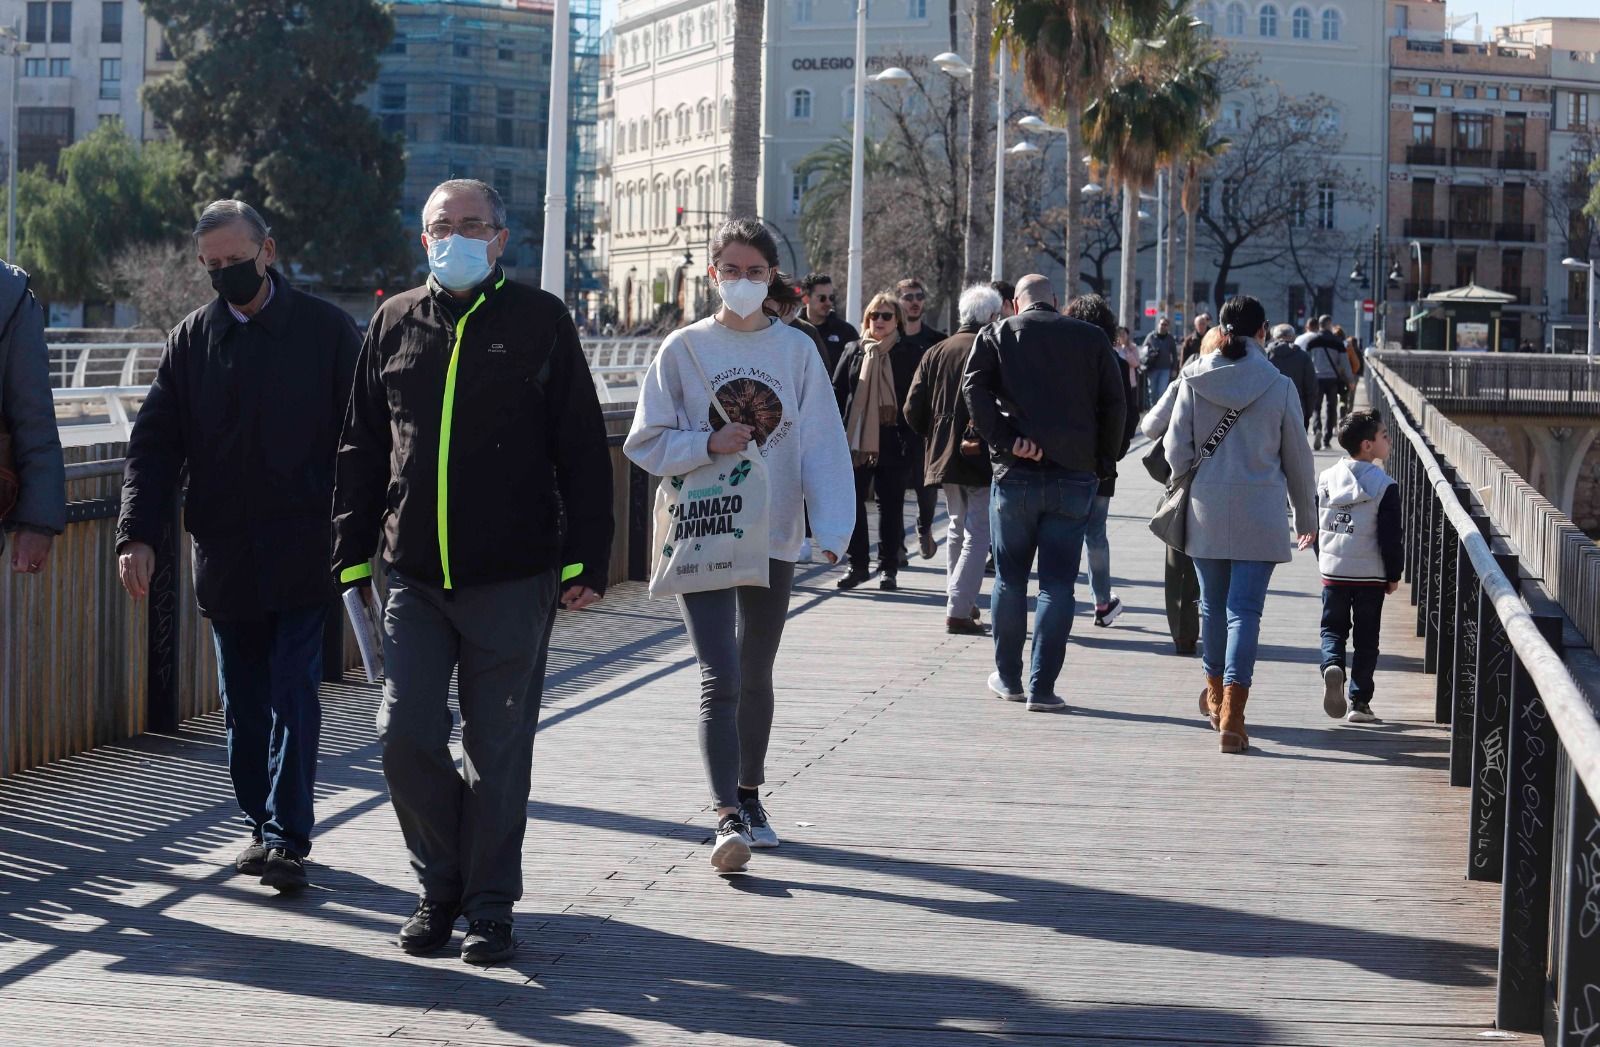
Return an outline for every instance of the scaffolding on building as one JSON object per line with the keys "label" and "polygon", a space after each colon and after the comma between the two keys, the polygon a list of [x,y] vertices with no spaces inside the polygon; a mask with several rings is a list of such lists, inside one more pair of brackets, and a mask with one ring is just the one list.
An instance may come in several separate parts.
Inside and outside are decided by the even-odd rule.
{"label": "scaffolding on building", "polygon": [[572,44],[569,89],[568,201],[566,243],[568,299],[580,321],[597,319],[579,315],[589,302],[602,300],[606,281],[600,262],[596,236],[596,184],[599,177],[599,111],[602,56],[600,0],[571,0]]}

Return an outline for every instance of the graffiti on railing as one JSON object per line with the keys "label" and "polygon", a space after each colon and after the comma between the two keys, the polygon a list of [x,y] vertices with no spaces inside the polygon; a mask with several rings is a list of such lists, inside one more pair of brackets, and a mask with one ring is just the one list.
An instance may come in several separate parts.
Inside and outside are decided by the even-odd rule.
{"label": "graffiti on railing", "polygon": [[1505,838],[1505,816],[1507,737],[1510,724],[1510,694],[1512,650],[1503,628],[1492,612],[1488,620],[1480,624],[1476,694],[1477,698],[1472,799],[1473,839],[1471,848],[1472,878],[1494,881],[1502,879]]}

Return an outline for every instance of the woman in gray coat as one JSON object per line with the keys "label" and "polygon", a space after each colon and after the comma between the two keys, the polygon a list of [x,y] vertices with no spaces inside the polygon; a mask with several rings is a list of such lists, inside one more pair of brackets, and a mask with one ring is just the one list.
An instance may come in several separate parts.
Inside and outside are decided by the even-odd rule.
{"label": "woman in gray coat", "polygon": [[1283,506],[1292,504],[1296,534],[1308,536],[1316,533],[1315,470],[1297,391],[1258,348],[1266,327],[1264,309],[1254,297],[1236,296],[1223,305],[1219,324],[1228,338],[1206,355],[1181,383],[1163,445],[1174,476],[1183,475],[1198,459],[1229,411],[1239,412],[1231,428],[1198,470],[1191,486],[1184,552],[1194,559],[1200,579],[1202,662],[1208,684],[1201,708],[1221,735],[1221,752],[1238,752],[1248,747],[1244,715],[1252,681],[1262,609],[1275,564],[1288,561],[1292,552]]}

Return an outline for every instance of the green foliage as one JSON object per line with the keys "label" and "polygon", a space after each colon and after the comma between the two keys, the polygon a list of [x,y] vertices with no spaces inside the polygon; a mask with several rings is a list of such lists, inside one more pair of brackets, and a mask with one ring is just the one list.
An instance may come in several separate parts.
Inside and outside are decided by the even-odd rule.
{"label": "green foliage", "polygon": [[394,36],[393,16],[379,0],[227,0],[146,0],[144,11],[162,25],[179,64],[173,74],[147,87],[145,99],[157,117],[170,127],[183,152],[186,176],[196,200],[236,197],[257,206],[269,220],[283,256],[333,284],[363,284],[412,269],[398,208],[405,164],[398,139],[385,134],[358,98],[378,73],[378,57]]}
{"label": "green foliage", "polygon": [[1584,208],[1584,213],[1590,218],[1600,222],[1600,157],[1590,163],[1589,174],[1593,181],[1587,203]]}
{"label": "green foliage", "polygon": [[179,155],[172,146],[153,142],[140,149],[117,123],[98,126],[88,137],[62,151],[54,179],[43,167],[22,173],[18,181],[18,257],[12,260],[30,272],[34,288],[49,299],[97,299],[108,293],[110,263],[128,246],[170,239],[185,232],[195,216],[181,188]]}

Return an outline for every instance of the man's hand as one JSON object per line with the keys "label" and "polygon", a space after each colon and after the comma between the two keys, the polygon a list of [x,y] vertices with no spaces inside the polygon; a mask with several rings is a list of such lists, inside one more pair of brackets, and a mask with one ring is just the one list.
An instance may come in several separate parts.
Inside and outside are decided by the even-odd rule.
{"label": "man's hand", "polygon": [[712,434],[708,441],[708,449],[713,454],[725,454],[743,452],[755,434],[751,426],[740,423],[729,423]]}
{"label": "man's hand", "polygon": [[155,557],[153,548],[142,542],[131,542],[124,546],[119,558],[119,576],[122,584],[131,597],[136,600],[144,598],[148,593],[155,566]]}
{"label": "man's hand", "polygon": [[1312,547],[1316,536],[1310,533],[1298,535],[1297,547],[1300,551],[1304,551]]}
{"label": "man's hand", "polygon": [[13,572],[24,574],[39,574],[48,559],[53,542],[53,535],[19,527],[12,535],[13,546],[11,559]]}
{"label": "man's hand", "polygon": [[1019,438],[1015,441],[1012,454],[1016,457],[1037,462],[1044,460],[1044,453],[1041,448],[1032,441],[1025,438]]}
{"label": "man's hand", "polygon": [[1385,594],[1392,595],[1397,591],[1399,584],[1397,581],[1388,581],[1385,586]]}
{"label": "man's hand", "polygon": [[567,587],[563,592],[559,601],[564,609],[577,611],[586,609],[599,601],[602,597],[590,587],[579,584]]}

